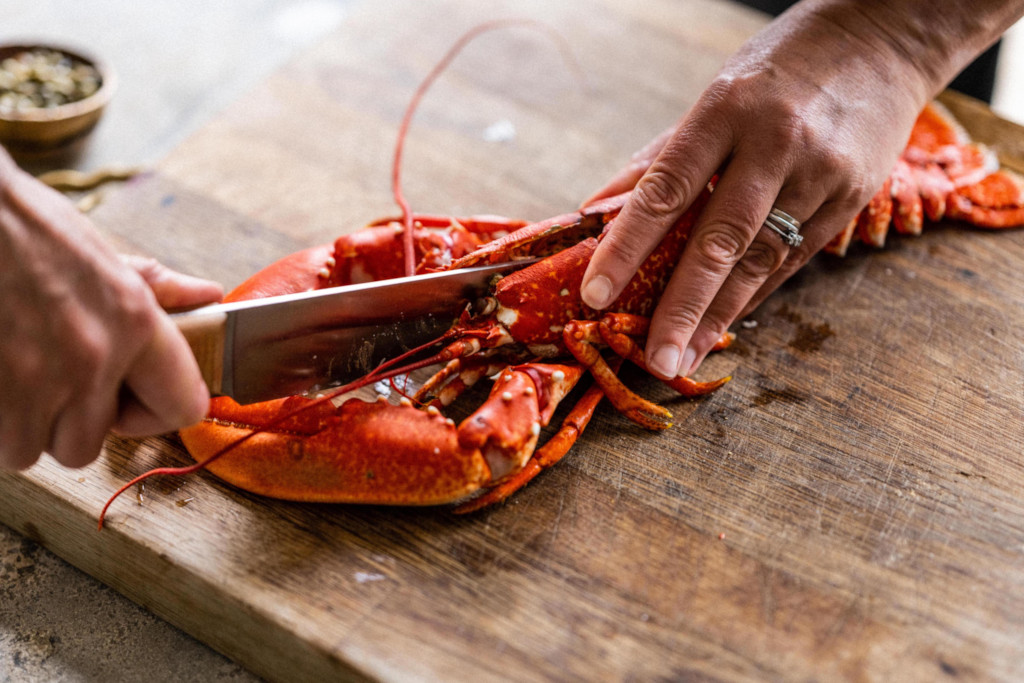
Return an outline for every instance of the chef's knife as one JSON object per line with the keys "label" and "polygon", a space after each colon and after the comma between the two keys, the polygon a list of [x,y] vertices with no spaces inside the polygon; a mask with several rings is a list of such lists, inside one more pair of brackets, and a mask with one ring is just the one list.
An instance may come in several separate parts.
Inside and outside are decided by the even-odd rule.
{"label": "chef's knife", "polygon": [[240,403],[250,403],[339,385],[365,375],[382,361],[437,337],[453,323],[468,301],[483,294],[492,279],[532,263],[531,259],[238,302],[215,304],[171,316],[188,341],[212,394],[230,396]]}

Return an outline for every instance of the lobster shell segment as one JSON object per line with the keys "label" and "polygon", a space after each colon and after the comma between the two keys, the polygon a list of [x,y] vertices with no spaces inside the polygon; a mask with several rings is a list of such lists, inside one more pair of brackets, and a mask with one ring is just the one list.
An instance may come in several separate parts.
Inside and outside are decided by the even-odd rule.
{"label": "lobster shell segment", "polygon": [[1018,226],[1024,223],[1024,180],[1012,172],[1003,170],[992,174],[977,183],[959,188],[949,196],[947,206],[947,215],[951,218],[967,221],[979,227],[995,229]]}
{"label": "lobster shell segment", "polygon": [[920,235],[925,218],[935,223],[945,218],[966,222],[976,227],[994,229],[1024,225],[1024,183],[1016,174],[999,168],[998,159],[991,149],[971,141],[966,131],[943,106],[932,102],[923,109],[915,123],[906,145],[884,185],[860,214],[824,248],[828,252],[842,256],[855,236],[866,244],[876,247],[883,247],[890,224],[903,234]]}
{"label": "lobster shell segment", "polygon": [[597,240],[591,237],[535,264],[502,278],[495,287],[494,296],[499,306],[496,317],[517,341],[529,345],[556,343],[560,339],[563,326],[571,320],[592,317],[595,312],[582,302],[579,286],[591,256],[596,248]]}
{"label": "lobster shell segment", "polygon": [[[584,274],[600,238],[590,236],[535,264],[506,276],[497,283],[494,296],[499,307],[495,317],[517,341],[529,345],[534,352],[543,355],[565,351],[561,332],[570,321],[598,319],[604,312],[593,310],[583,303],[580,291]],[[710,198],[710,190],[705,188],[645,261],[608,310],[650,316],[680,256],[694,224]],[[617,214],[623,195],[588,206],[581,213],[580,223],[600,216],[603,230]],[[540,347],[547,344],[550,349]]]}

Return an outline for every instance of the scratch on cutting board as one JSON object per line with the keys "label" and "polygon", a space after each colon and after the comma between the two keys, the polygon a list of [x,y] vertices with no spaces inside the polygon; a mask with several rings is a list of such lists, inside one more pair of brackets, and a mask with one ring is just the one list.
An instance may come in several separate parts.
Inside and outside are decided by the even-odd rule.
{"label": "scratch on cutting board", "polygon": [[856,293],[860,285],[866,277],[866,268],[861,268],[856,271],[852,281],[846,289],[847,293],[847,297],[849,297]]}
{"label": "scratch on cutting board", "polygon": [[[881,482],[878,493],[875,497],[874,505],[869,514],[869,522],[879,518],[883,502],[889,498],[888,492],[893,469],[899,455],[902,451],[904,441],[901,436],[897,441],[889,457],[885,474]],[[883,530],[879,536],[886,536],[884,529],[888,528],[893,519],[894,512],[890,508],[879,528]],[[869,529],[874,525],[868,524],[866,528]]]}
{"label": "scratch on cutting board", "polygon": [[623,459],[616,459],[617,464],[616,471],[616,476],[614,486],[614,498],[612,502],[613,510],[617,510],[619,501],[620,501],[623,487],[623,479],[624,463]]}
{"label": "scratch on cutting board", "polygon": [[885,476],[883,482],[884,485],[888,486],[890,481],[897,456],[901,452],[904,441],[902,437],[900,437],[897,442],[887,465]]}

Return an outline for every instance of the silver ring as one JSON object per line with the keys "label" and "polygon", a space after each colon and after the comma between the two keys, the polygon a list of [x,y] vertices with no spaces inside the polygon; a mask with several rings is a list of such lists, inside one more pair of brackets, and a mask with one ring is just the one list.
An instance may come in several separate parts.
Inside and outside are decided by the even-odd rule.
{"label": "silver ring", "polygon": [[787,213],[777,208],[773,207],[770,212],[763,225],[775,232],[791,247],[797,247],[802,243],[803,237],[799,233],[801,222],[797,220]]}

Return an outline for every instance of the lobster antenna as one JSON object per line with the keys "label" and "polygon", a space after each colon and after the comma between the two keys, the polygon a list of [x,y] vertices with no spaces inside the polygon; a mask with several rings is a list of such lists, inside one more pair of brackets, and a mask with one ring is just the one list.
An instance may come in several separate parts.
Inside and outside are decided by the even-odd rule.
{"label": "lobster antenna", "polygon": [[413,117],[423,96],[459,53],[475,38],[484,33],[508,27],[521,26],[542,31],[554,40],[559,48],[565,61],[582,81],[583,72],[574,56],[568,43],[563,36],[547,25],[529,19],[505,19],[490,21],[477,25],[462,35],[434,67],[422,82],[412,96],[401,121],[395,148],[392,170],[392,180],[393,196],[401,211],[403,228],[404,271],[406,276],[415,275],[415,261],[413,231],[413,215],[401,189],[401,161],[405,140]]}

